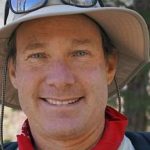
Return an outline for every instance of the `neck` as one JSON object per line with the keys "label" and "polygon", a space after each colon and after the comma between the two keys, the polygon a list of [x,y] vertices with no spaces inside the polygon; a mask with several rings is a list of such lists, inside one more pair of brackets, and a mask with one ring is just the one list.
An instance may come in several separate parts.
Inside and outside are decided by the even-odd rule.
{"label": "neck", "polygon": [[43,135],[39,134],[38,133],[33,131],[31,127],[31,130],[35,145],[35,149],[38,150],[48,150],[46,149],[53,150],[51,149],[60,150],[78,150],[76,149],[85,150],[91,150],[98,142],[101,137],[102,133],[103,133],[104,125],[105,122],[101,122],[100,125],[95,127],[94,129],[87,132],[77,137],[73,137],[67,140],[59,139],[55,139],[52,137],[51,136],[49,137],[41,136]]}

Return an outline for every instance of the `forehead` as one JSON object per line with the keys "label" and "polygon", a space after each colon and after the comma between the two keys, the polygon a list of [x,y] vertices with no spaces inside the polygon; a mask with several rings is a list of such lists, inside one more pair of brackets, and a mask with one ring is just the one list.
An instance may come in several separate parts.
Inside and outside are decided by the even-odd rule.
{"label": "forehead", "polygon": [[80,38],[85,38],[85,37],[90,39],[95,38],[99,39],[100,35],[100,33],[98,25],[92,20],[86,16],[84,15],[70,15],[66,16],[58,16],[43,18],[38,19],[26,22],[20,25],[20,26],[17,31],[17,40],[21,41],[21,38],[27,38],[25,39],[32,38],[44,38],[48,37],[55,38],[67,36],[70,38],[70,36]]}

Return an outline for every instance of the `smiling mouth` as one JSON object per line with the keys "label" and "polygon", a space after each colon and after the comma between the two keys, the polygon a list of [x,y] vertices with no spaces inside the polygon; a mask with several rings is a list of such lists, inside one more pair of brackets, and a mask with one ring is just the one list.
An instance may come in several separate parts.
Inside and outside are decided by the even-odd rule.
{"label": "smiling mouth", "polygon": [[61,100],[49,98],[40,98],[45,101],[51,105],[61,106],[66,105],[74,104],[78,102],[85,97],[81,97],[72,99],[65,100]]}

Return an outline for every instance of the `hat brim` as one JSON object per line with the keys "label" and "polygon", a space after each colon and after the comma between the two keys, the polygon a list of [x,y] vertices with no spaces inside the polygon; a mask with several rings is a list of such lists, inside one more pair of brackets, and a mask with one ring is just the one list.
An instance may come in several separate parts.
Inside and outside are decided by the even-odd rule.
{"label": "hat brim", "polygon": [[[134,11],[128,9],[112,7],[94,8],[80,8],[67,5],[55,5],[53,6],[44,7],[36,11],[32,12],[21,17],[4,27],[0,31],[0,67],[2,71],[3,62],[6,55],[7,47],[7,43],[12,33],[15,29],[20,23],[39,18],[50,16],[70,15],[73,14],[84,14],[95,20],[99,24],[101,25],[111,39],[117,50],[119,54],[119,59],[116,76],[118,83],[120,89],[131,80],[134,76],[143,66],[149,59],[149,37],[147,25],[143,19],[139,14]],[[5,105],[11,107],[16,108],[20,108],[17,91],[13,87],[7,75],[7,85],[6,98]],[[116,91],[115,85],[113,82],[109,87],[109,96],[113,95]],[[0,83],[2,83],[2,77],[0,77]]]}

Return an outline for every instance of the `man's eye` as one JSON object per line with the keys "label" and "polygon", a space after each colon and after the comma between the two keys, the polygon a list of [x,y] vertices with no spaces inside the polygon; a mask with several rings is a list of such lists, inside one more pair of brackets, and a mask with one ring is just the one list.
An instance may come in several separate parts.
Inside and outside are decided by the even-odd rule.
{"label": "man's eye", "polygon": [[45,58],[47,56],[43,53],[36,53],[29,55],[28,59],[29,58]]}
{"label": "man's eye", "polygon": [[85,56],[89,54],[89,52],[85,50],[78,50],[74,52],[73,51],[73,56],[79,56],[80,57]]}

